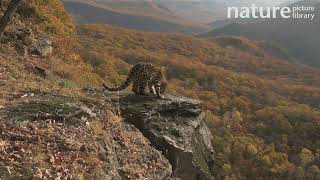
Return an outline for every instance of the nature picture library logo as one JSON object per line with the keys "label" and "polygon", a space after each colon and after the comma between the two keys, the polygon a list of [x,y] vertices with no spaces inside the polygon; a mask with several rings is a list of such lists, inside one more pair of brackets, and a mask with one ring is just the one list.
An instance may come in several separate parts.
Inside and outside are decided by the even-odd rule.
{"label": "nature picture library logo", "polygon": [[[316,18],[316,12],[317,10],[315,6],[303,5],[302,5],[298,3],[296,5],[286,6],[278,6],[260,7],[253,4],[251,6],[235,7],[228,7],[227,12],[227,17],[230,18],[239,19],[237,18],[246,19],[251,18],[256,19],[260,18],[265,19],[269,19],[282,18],[287,19],[292,18],[294,19],[313,20]],[[302,0],[304,1],[299,1],[302,2],[306,2],[311,0]]]}

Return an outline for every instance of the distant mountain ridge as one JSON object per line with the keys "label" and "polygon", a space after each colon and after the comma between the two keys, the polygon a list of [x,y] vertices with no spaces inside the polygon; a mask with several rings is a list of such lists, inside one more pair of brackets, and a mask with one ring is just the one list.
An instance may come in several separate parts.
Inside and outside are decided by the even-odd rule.
{"label": "distant mountain ridge", "polygon": [[320,7],[320,3],[311,4],[318,1],[304,1],[302,2],[295,3],[291,5],[306,5],[304,6],[313,5],[316,7],[315,18],[313,21],[308,20],[294,19],[274,19],[258,23],[241,24],[235,23],[226,26],[219,29],[216,29],[207,33],[200,35],[202,37],[213,37],[217,36],[230,35],[243,36],[251,38],[272,41],[286,48],[290,54],[294,57],[296,62],[312,66],[320,67],[320,52],[318,47],[320,43],[319,31],[320,29],[320,12],[319,14]]}
{"label": "distant mountain ridge", "polygon": [[163,20],[175,23],[179,23],[183,24],[184,20],[180,17],[177,16],[167,8],[164,6],[162,6],[153,0],[64,0],[64,2],[82,3],[90,5],[98,8],[102,8],[111,11],[118,13],[130,15],[140,16],[144,16]]}
{"label": "distant mountain ridge", "polygon": [[200,22],[204,24],[207,24],[214,21],[226,19],[227,15],[227,7],[232,6],[240,7],[243,6],[249,6],[255,4],[258,6],[266,6],[277,5],[287,0],[267,0],[269,1],[261,0],[157,0],[158,4],[165,6],[173,12],[178,15],[190,20],[194,22]]}
{"label": "distant mountain ridge", "polygon": [[178,33],[193,34],[197,32],[202,31],[202,27],[185,25],[172,22],[173,21],[168,21],[151,17],[145,16],[132,15],[118,12],[109,10],[104,8],[101,8],[84,3],[69,1],[65,1],[64,4],[67,11],[72,14],[78,23],[83,24],[91,23],[92,24],[108,24],[127,28],[147,31],[156,32],[169,32]]}

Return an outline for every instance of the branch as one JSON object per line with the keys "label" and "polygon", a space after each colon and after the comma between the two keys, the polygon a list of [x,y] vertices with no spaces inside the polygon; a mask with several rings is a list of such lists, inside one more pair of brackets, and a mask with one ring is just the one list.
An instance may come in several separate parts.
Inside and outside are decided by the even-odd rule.
{"label": "branch", "polygon": [[10,5],[9,3],[8,7],[3,16],[0,20],[0,40],[1,38],[3,33],[8,24],[17,8],[19,4],[22,0],[11,0]]}

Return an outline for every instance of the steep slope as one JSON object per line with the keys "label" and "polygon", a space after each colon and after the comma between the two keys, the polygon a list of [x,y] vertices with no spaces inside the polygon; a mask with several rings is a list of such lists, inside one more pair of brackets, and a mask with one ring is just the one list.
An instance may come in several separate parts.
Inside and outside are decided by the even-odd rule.
{"label": "steep slope", "polygon": [[[165,67],[169,81],[169,92],[202,100],[204,106],[210,110],[208,122],[214,135],[213,143],[216,160],[213,167],[214,176],[219,179],[230,177],[248,179],[255,179],[261,177],[260,179],[272,179],[285,178],[292,179],[300,176],[302,171],[305,178],[317,177],[319,166],[317,150],[320,146],[318,139],[320,112],[320,79],[320,71],[306,66],[291,64],[278,57],[286,58],[281,52],[276,57],[272,54],[276,51],[264,42],[250,40],[240,37],[223,37],[209,40],[181,35],[143,32],[101,25],[83,25],[78,27],[78,32],[83,46],[79,51],[88,64],[94,67],[94,72],[100,75],[107,83],[117,85],[124,81],[131,66],[138,62],[151,62]],[[310,154],[311,160],[305,159],[304,153]]]}
{"label": "steep slope", "polygon": [[[292,19],[286,20],[280,19],[265,21],[262,23],[238,24],[232,24],[222,28],[218,29],[212,31],[201,35],[203,37],[212,37],[224,35],[236,35],[250,37],[250,38],[268,40],[280,45],[287,49],[292,56],[296,58],[296,62],[307,65],[320,67],[319,56],[320,58],[320,53],[317,47],[320,42],[320,39],[318,35],[320,26],[319,15],[320,2],[316,6],[316,18],[312,21],[308,20]],[[308,4],[308,2],[304,2],[303,4]]]}
{"label": "steep slope", "polygon": [[[163,179],[171,175],[172,169],[170,164],[159,151],[153,148],[148,140],[133,126],[125,123],[117,113],[110,99],[100,92],[92,94],[80,89],[85,86],[99,84],[100,77],[92,72],[92,68],[83,62],[74,48],[78,46],[74,32],[74,27],[60,0],[32,0],[30,1],[23,1],[1,40],[0,49],[0,151],[0,179],[122,179],[126,178],[147,179]],[[4,8],[0,7],[1,16],[9,1],[0,1]],[[45,54],[34,53],[35,49],[47,50]]]}
{"label": "steep slope", "polygon": [[189,34],[203,31],[204,27],[193,24],[173,15],[170,11],[163,9],[150,1],[143,2],[137,1],[110,1],[98,2],[84,1],[86,2],[78,1],[65,1],[64,3],[67,10],[75,17],[76,21],[80,23],[107,24],[119,26],[129,28],[143,30],[147,31],[166,32],[174,32],[187,33]]}

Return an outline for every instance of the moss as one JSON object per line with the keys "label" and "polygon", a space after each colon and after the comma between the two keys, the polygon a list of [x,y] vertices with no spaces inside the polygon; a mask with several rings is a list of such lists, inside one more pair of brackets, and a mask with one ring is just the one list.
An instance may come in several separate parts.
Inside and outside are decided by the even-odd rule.
{"label": "moss", "polygon": [[230,164],[224,164],[222,168],[222,173],[227,176],[228,174],[229,176],[232,172],[232,169]]}
{"label": "moss", "polygon": [[57,121],[64,122],[70,125],[79,125],[83,121],[82,118],[89,118],[90,116],[88,113],[82,110],[76,105],[72,103],[67,103],[62,100],[58,99],[50,99],[52,100],[38,101],[34,100],[34,101],[20,103],[13,107],[8,110],[6,114],[8,119],[16,121],[34,121],[45,120],[49,119]]}
{"label": "moss", "polygon": [[74,82],[67,80],[63,80],[59,83],[62,87],[66,88],[70,88],[71,89],[77,87],[77,86]]}

